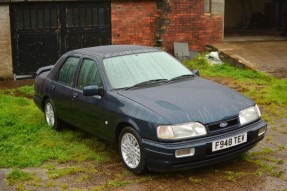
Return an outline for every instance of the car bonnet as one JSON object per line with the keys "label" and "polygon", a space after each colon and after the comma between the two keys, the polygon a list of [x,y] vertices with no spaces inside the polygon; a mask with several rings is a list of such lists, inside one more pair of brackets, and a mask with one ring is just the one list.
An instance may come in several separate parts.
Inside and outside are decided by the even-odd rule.
{"label": "car bonnet", "polygon": [[241,110],[254,105],[255,103],[251,100],[240,94],[226,87],[208,80],[197,77],[195,77],[190,79],[173,83],[150,87],[145,87],[137,89],[127,90],[119,90],[118,94],[138,103],[150,109],[166,119],[172,124],[178,124],[195,121],[205,124],[217,121],[225,120],[238,115]]}

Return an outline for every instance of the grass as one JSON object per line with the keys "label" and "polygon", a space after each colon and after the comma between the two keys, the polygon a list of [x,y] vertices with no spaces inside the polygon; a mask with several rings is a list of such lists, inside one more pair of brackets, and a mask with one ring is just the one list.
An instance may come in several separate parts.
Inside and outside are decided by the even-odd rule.
{"label": "grass", "polygon": [[[0,93],[0,154],[1,158],[0,163],[0,168],[15,167],[31,167],[40,166],[50,160],[56,161],[61,163],[71,161],[77,161],[77,162],[89,160],[98,161],[104,161],[109,160],[108,154],[103,151],[97,152],[96,147],[104,147],[104,143],[100,142],[93,136],[87,136],[87,134],[77,130],[67,129],[61,132],[54,131],[45,124],[43,114],[34,104],[32,100],[21,97],[16,97]],[[29,92],[31,89],[26,87],[21,90],[22,91]]]}
{"label": "grass", "polygon": [[34,95],[34,86],[23,86],[17,89],[20,93],[30,95],[32,95],[30,96]]}

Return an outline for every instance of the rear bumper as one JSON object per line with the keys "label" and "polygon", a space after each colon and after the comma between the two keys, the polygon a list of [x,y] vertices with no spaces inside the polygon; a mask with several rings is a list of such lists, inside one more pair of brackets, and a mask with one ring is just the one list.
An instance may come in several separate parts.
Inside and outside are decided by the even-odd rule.
{"label": "rear bumper", "polygon": [[[265,134],[258,136],[259,129],[263,128],[267,129],[267,124],[262,119],[260,121],[253,123],[239,129],[229,132],[223,133],[216,135],[208,137],[204,137],[193,140],[184,141],[172,143],[167,143],[157,142],[149,140],[143,139],[143,143],[145,151],[147,165],[150,170],[157,171],[169,171],[186,170],[200,167],[210,165],[216,163],[235,157],[241,153],[250,149],[258,142],[263,139]],[[233,147],[213,152],[212,151],[212,142],[226,138],[238,135],[247,132],[247,142]],[[179,149],[183,149],[186,148],[195,148],[195,155],[183,158],[175,158],[175,151]]]}

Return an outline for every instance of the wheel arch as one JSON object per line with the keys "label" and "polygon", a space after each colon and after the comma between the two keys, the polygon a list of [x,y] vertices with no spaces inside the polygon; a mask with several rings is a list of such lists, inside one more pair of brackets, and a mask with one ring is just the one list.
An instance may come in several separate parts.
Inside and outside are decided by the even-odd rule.
{"label": "wheel arch", "polygon": [[121,121],[123,122],[119,122],[116,127],[115,132],[115,140],[114,140],[117,145],[118,143],[118,141],[120,133],[125,127],[130,127],[134,129],[139,135],[139,129],[138,129],[136,124],[132,123],[133,122]]}
{"label": "wheel arch", "polygon": [[41,106],[41,107],[44,112],[45,108],[45,104],[47,99],[49,99],[49,96],[45,95],[44,97],[43,95],[43,100]]}

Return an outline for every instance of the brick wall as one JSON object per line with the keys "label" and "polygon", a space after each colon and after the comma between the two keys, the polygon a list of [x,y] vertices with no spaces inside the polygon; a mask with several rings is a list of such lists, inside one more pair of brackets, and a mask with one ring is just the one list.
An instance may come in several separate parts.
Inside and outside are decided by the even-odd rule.
{"label": "brick wall", "polygon": [[129,1],[125,2],[123,1],[117,2],[112,2],[112,44],[134,44],[154,46],[154,36],[156,25],[155,21],[158,16],[157,11],[156,5],[154,1]]}
{"label": "brick wall", "polygon": [[112,1],[112,44],[138,44],[154,46],[154,45],[158,45],[172,53],[173,51],[173,42],[188,42],[190,50],[203,50],[206,44],[222,42],[223,36],[223,14],[204,13],[203,8],[204,4],[204,0],[161,0],[139,1],[119,1]]}
{"label": "brick wall", "polygon": [[7,5],[1,5],[0,3],[0,24],[1,28],[0,33],[0,79],[4,79],[11,78],[13,77],[12,68],[12,60],[11,43],[10,24],[9,10],[9,6]]}

